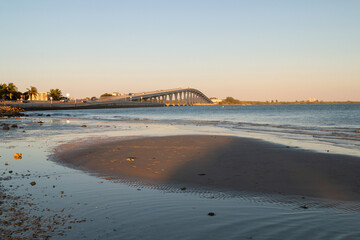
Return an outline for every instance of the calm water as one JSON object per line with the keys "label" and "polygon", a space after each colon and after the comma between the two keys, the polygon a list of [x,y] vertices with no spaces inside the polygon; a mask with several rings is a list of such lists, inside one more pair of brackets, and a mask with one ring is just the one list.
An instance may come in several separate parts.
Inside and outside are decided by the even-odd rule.
{"label": "calm water", "polygon": [[[303,198],[299,196],[279,196],[248,193],[234,193],[193,189],[189,187],[187,191],[181,191],[171,186],[161,186],[145,187],[135,183],[108,181],[90,173],[86,173],[59,165],[49,160],[54,148],[63,143],[91,138],[99,141],[111,137],[148,136],[186,134],[214,134],[257,137],[311,149],[336,151],[353,154],[359,156],[359,134],[360,105],[283,105],[279,106],[218,106],[88,110],[75,111],[31,112],[28,118],[13,120],[24,129],[13,129],[9,131],[0,131],[0,163],[3,178],[13,177],[0,183],[12,194],[17,195],[31,194],[31,200],[39,209],[34,214],[46,215],[57,214],[72,214],[75,218],[86,222],[71,224],[72,230],[66,230],[64,236],[54,236],[59,239],[360,239],[360,202],[339,202],[322,199]],[[23,153],[23,160],[14,160],[12,155],[17,152]],[[37,185],[30,188],[29,181],[36,181]],[[207,212],[216,212],[214,217],[207,216]],[[39,116],[39,114],[50,114],[51,116]],[[305,204],[309,209],[300,208]],[[30,174],[25,179],[20,176]],[[0,122],[8,122],[6,118]],[[14,171],[11,175],[8,170]]]}
{"label": "calm water", "polygon": [[144,108],[114,109],[103,109],[70,111],[60,111],[54,112],[53,116],[60,116],[77,117],[87,119],[108,120],[113,121],[133,119],[165,120],[186,121],[224,121],[235,124],[243,123],[246,124],[254,123],[261,124],[268,124],[278,126],[315,127],[321,128],[325,127],[352,128],[360,129],[360,104],[337,104],[333,105],[330,104],[326,105],[250,105],[244,106],[240,105],[218,106],[202,106],[180,107]]}

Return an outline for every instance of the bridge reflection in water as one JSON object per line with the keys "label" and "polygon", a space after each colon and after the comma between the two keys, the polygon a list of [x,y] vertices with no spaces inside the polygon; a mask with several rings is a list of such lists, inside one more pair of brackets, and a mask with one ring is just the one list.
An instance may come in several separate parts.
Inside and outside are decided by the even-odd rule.
{"label": "bridge reflection in water", "polygon": [[[117,97],[119,100],[143,102],[151,102],[156,103],[163,104],[167,106],[190,106],[198,104],[212,104],[213,102],[204,94],[200,91],[196,89],[192,88],[177,88],[179,89],[161,90],[150,92],[136,93]],[[116,100],[113,97],[112,100]]]}

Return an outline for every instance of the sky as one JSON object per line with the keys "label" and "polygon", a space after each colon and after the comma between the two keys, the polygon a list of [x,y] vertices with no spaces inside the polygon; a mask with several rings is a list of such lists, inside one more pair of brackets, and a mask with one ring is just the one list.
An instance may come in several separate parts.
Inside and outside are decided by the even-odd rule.
{"label": "sky", "polygon": [[34,85],[40,93],[56,87],[76,98],[98,96],[106,92],[116,92],[125,93],[189,87],[198,89],[208,96],[222,98],[230,96],[243,100],[269,100],[290,101],[312,99],[339,101],[360,101],[360,0],[300,0],[296,1],[266,0],[122,0],[1,0],[0,5],[0,83],[14,83],[21,92]]}

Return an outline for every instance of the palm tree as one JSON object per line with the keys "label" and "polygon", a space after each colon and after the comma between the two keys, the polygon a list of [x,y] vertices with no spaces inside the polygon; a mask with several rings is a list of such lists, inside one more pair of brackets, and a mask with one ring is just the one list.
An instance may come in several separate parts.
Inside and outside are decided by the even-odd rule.
{"label": "palm tree", "polygon": [[9,83],[7,86],[7,93],[10,100],[12,100],[13,96],[14,95],[18,95],[17,92],[18,94],[18,90],[17,88],[13,83]]}
{"label": "palm tree", "polygon": [[0,98],[1,100],[5,100],[6,99],[7,91],[7,84],[3,83],[5,84],[0,84]]}
{"label": "palm tree", "polygon": [[36,87],[32,86],[29,86],[31,87],[26,89],[28,90],[27,93],[30,99],[32,99],[32,97],[37,95],[38,93],[38,91]]}
{"label": "palm tree", "polygon": [[53,100],[57,101],[55,100],[60,100],[60,99],[62,95],[61,90],[57,89],[50,89],[50,93],[49,94],[51,98],[52,96]]}

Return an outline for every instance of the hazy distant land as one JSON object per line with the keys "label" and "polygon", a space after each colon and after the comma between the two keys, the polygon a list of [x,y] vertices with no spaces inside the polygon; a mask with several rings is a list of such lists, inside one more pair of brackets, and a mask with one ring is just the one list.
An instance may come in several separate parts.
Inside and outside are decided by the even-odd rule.
{"label": "hazy distant land", "polygon": [[217,104],[222,105],[272,105],[293,104],[360,104],[360,101],[328,101],[316,100],[312,101],[312,100],[291,101],[279,101],[275,100],[267,101],[250,101],[234,99],[233,97],[228,97]]}

